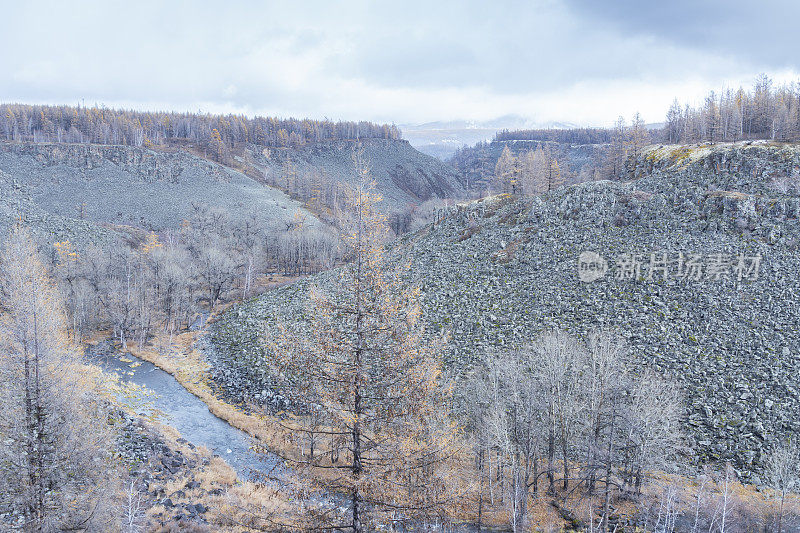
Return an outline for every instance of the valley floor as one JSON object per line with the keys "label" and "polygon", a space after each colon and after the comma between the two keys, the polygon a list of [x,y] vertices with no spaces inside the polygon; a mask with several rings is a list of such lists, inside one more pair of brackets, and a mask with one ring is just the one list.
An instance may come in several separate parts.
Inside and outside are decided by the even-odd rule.
{"label": "valley floor", "polygon": [[[223,459],[182,439],[172,427],[156,424],[150,425],[131,420],[129,425],[152,452],[147,459],[147,465],[134,470],[132,477],[138,484],[140,496],[145,503],[149,529],[153,531],[236,531],[303,529],[309,525],[298,518],[308,508],[296,497],[307,495],[300,479],[289,480],[278,489],[275,485],[243,481]],[[130,355],[151,363],[175,377],[187,390],[205,403],[214,415],[253,437],[257,446],[281,454],[297,444],[274,418],[259,413],[254,406],[234,405],[215,393],[216,388],[207,371],[209,367],[201,348],[204,333],[203,329],[183,333],[172,338],[158,337],[142,350],[130,342],[128,349]],[[532,531],[558,531],[584,528],[594,518],[592,513],[601,507],[602,487],[593,498],[569,496],[569,491],[552,495],[540,494],[529,501],[529,520]],[[480,501],[483,526],[503,530],[511,520],[508,502],[503,499],[507,489],[500,480],[483,488],[482,495],[477,484],[463,488],[463,499],[448,518],[449,530],[473,530]],[[622,523],[641,511],[645,503],[652,508],[654,521],[661,515],[664,494],[681,495],[684,502],[704,489],[696,479],[662,475],[657,477],[654,484],[646,490],[642,506],[629,501],[617,501],[613,516],[615,522]],[[730,491],[740,509],[767,517],[774,511],[776,500],[772,494],[761,492],[754,486],[732,483]],[[709,482],[707,506],[713,504],[711,496],[720,483]],[[800,509],[800,500],[792,496],[786,506]],[[470,468],[471,460],[466,451],[461,459],[464,468]],[[671,511],[690,517],[692,509],[676,509]]]}

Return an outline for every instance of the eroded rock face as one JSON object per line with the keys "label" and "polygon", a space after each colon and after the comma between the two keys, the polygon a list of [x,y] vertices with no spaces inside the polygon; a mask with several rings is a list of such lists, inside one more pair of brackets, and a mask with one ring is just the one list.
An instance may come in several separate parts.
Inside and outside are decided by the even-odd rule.
{"label": "eroded rock face", "polygon": [[[543,330],[559,327],[581,336],[597,328],[614,330],[627,341],[635,360],[679,381],[686,399],[685,427],[700,461],[732,460],[741,476],[757,481],[766,452],[775,442],[800,429],[800,272],[798,204],[800,189],[774,187],[775,175],[791,175],[800,160],[798,147],[740,146],[711,148],[701,157],[662,161],[654,156],[639,162],[642,178],[628,182],[594,182],[569,187],[529,199],[491,198],[451,208],[435,223],[392,244],[391,255],[396,262],[411,260],[410,282],[419,284],[423,292],[423,311],[430,336],[449,331],[452,339],[442,358],[451,374],[463,376],[489,351],[518,348]],[[209,337],[214,375],[225,391],[238,398],[283,405],[280,392],[272,389],[268,354],[260,340],[263,330],[282,320],[302,329],[305,318],[304,301],[310,284],[328,287],[336,273],[329,273],[274,291],[230,310],[215,324]],[[577,260],[582,251],[594,251],[609,263],[607,275],[587,284],[578,279]],[[681,253],[684,272],[690,255],[701,255],[700,277],[678,275]],[[670,263],[666,277],[660,270],[650,277],[651,258],[661,259],[665,253]],[[625,277],[622,261],[633,253],[640,267]],[[757,275],[747,274],[754,257],[761,257]],[[719,272],[721,258],[728,261],[724,274]],[[740,257],[746,260],[740,273],[736,269]]]}
{"label": "eroded rock face", "polygon": [[0,149],[5,153],[30,157],[43,166],[52,166],[61,165],[78,169],[90,170],[100,168],[109,163],[146,181],[165,180],[175,182],[187,166],[194,166],[205,172],[222,178],[225,174],[217,165],[192,156],[183,152],[167,153],[129,146],[55,143],[2,143]]}
{"label": "eroded rock face", "polygon": [[237,171],[183,151],[161,152],[141,147],[76,144],[20,143],[0,143],[0,189],[4,181],[12,187],[14,205],[9,207],[8,212],[18,211],[44,233],[53,233],[50,222],[37,225],[42,216],[58,219],[68,226],[75,226],[76,230],[67,229],[65,237],[74,242],[82,240],[78,229],[89,222],[97,226],[124,225],[147,231],[160,231],[178,228],[182,220],[190,218],[195,205],[205,205],[224,210],[232,217],[246,217],[253,211],[278,228],[299,212],[309,225],[319,221],[300,204],[281,191],[258,182]]}

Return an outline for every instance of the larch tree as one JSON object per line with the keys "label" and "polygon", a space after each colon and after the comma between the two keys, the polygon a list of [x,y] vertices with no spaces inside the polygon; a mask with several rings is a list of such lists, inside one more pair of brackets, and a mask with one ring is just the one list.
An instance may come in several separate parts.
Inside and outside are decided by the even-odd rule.
{"label": "larch tree", "polygon": [[671,105],[667,113],[665,124],[665,136],[668,143],[673,144],[678,143],[681,137],[681,126],[682,118],[681,107],[676,97]]}
{"label": "larch tree", "polygon": [[537,194],[554,190],[564,185],[566,181],[566,173],[559,162],[555,152],[548,144],[544,148],[540,146],[520,156],[519,163],[519,180],[522,185],[522,190],[527,194]]}
{"label": "larch tree", "polygon": [[404,271],[388,268],[383,249],[388,230],[384,215],[375,207],[379,199],[360,150],[354,153],[359,182],[350,196],[342,225],[349,263],[337,273],[337,280],[332,290],[312,289],[308,312],[311,324],[301,336],[283,326],[267,333],[267,345],[278,364],[278,369],[290,382],[299,415],[284,421],[283,425],[304,441],[312,434],[314,446],[306,451],[305,445],[286,460],[326,492],[349,495],[349,523],[332,526],[359,532],[374,528],[376,521],[396,521],[440,514],[448,500],[445,465],[454,441],[455,428],[446,415],[447,388],[443,387],[436,355],[437,344],[424,339],[418,288],[409,288],[400,283]]}
{"label": "larch tree", "polygon": [[631,125],[627,132],[627,141],[628,153],[635,164],[642,155],[644,150],[648,143],[648,134],[643,120],[638,112],[634,114]]}
{"label": "larch tree", "polygon": [[505,193],[516,194],[520,193],[520,165],[519,161],[511,152],[507,144],[503,149],[499,158],[495,166],[495,176],[498,181],[501,191]]}
{"label": "larch tree", "polygon": [[717,96],[712,90],[705,101],[702,113],[702,120],[703,134],[704,138],[708,138],[713,143],[719,141],[722,136],[722,120],[719,106],[717,102]]}
{"label": "larch tree", "polygon": [[549,192],[558,188],[565,184],[565,180],[564,173],[557,159],[551,150],[549,148],[545,150],[546,170],[545,181],[546,179],[546,191]]}
{"label": "larch tree", "polygon": [[614,126],[611,138],[611,142],[606,157],[606,171],[609,178],[613,180],[622,178],[624,176],[625,162],[627,158],[626,129],[624,117],[619,116]]}
{"label": "larch tree", "polygon": [[107,531],[113,528],[114,513],[111,508],[117,490],[111,454],[111,438],[107,410],[98,396],[93,376],[80,362],[79,354],[69,342],[65,315],[61,307],[58,292],[38,256],[35,246],[25,229],[16,228],[8,238],[1,259],[2,316],[0,328],[0,525],[19,527],[26,531]]}
{"label": "larch tree", "polygon": [[521,180],[523,193],[528,195],[541,193],[541,177],[544,173],[543,168],[542,148],[538,147],[537,149],[528,151],[520,156]]}

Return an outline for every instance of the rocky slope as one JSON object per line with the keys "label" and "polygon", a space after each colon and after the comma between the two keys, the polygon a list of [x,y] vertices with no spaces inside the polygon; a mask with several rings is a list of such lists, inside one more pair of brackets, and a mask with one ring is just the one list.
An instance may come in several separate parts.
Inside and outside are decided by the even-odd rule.
{"label": "rocky slope", "polygon": [[101,242],[113,235],[114,231],[88,221],[54,214],[36,204],[23,183],[0,170],[0,235],[4,235],[9,227],[20,221],[24,221],[36,234],[47,242],[54,242],[68,240],[78,243]]}
{"label": "rocky slope", "polygon": [[[681,381],[687,403],[686,428],[701,461],[733,460],[741,476],[757,481],[765,450],[800,427],[800,327],[798,253],[800,202],[800,147],[756,143],[705,147],[663,147],[651,150],[636,167],[637,180],[628,182],[595,182],[572,186],[533,199],[490,198],[455,207],[442,220],[391,245],[395,259],[411,259],[411,280],[422,285],[424,314],[432,334],[446,329],[453,335],[444,360],[449,370],[459,376],[489,351],[522,345],[544,329],[559,327],[580,335],[597,328],[613,329],[626,339],[636,360]],[[230,309],[212,328],[210,352],[217,381],[232,397],[282,405],[282,399],[272,392],[260,336],[266,326],[279,320],[302,324],[305,295],[311,282],[325,286],[335,271],[285,287]],[[607,261],[606,274],[592,282],[580,281],[577,261],[583,251],[593,251]]]}
{"label": "rocky slope", "polygon": [[[463,196],[464,190],[459,173],[453,167],[414,149],[406,140],[365,139],[360,142],[364,150],[364,156],[370,167],[372,176],[376,181],[377,187],[389,209],[403,209],[432,198],[451,198]],[[271,149],[249,150],[250,162],[263,173],[267,182],[285,172],[287,161],[291,163],[298,174],[322,172],[330,179],[340,182],[352,182],[356,174],[352,158],[355,143],[351,141],[330,141],[311,144],[299,149]]]}
{"label": "rocky slope", "polygon": [[256,211],[275,225],[291,220],[297,211],[312,223],[314,219],[301,205],[278,190],[262,185],[238,172],[182,151],[172,153],[158,152],[144,148],[79,144],[0,143],[0,186],[12,194],[5,196],[4,220],[21,216],[45,232],[58,233],[63,225],[70,226],[62,231],[76,241],[86,237],[82,233],[87,225],[125,225],[156,231],[175,229],[190,215],[194,205],[203,204],[223,209],[235,218]]}

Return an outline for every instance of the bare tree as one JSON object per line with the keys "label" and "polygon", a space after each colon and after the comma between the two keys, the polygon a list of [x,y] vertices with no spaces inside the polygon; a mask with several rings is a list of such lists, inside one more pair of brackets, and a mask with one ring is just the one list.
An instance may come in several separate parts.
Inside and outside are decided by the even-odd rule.
{"label": "bare tree", "polygon": [[610,145],[606,157],[606,167],[609,179],[621,179],[625,173],[625,164],[628,154],[626,139],[626,128],[624,118],[620,116],[617,120],[614,126]]}
{"label": "bare tree", "polygon": [[7,240],[0,266],[2,270],[3,315],[0,324],[0,465],[0,508],[10,510],[11,525],[19,518],[27,531],[102,530],[112,527],[114,513],[110,511],[117,490],[110,446],[112,442],[105,407],[99,400],[91,374],[81,367],[78,353],[68,340],[65,316],[60,304],[58,292],[41,262],[31,238],[24,229],[15,228]]}
{"label": "bare tree", "polygon": [[547,426],[545,422],[542,390],[531,369],[539,362],[534,350],[525,350],[501,355],[487,363],[487,368],[472,381],[469,389],[474,395],[472,427],[478,431],[475,435],[482,447],[478,448],[479,466],[483,467],[484,456],[491,450],[498,452],[498,468],[509,476],[509,501],[513,531],[522,531],[526,526],[528,500],[532,488],[534,495],[537,491],[542,443],[542,436]]}
{"label": "bare tree", "polygon": [[123,523],[123,529],[125,533],[139,533],[144,530],[144,526],[147,506],[138,488],[135,480],[131,480],[126,491],[124,504]]}
{"label": "bare tree", "polygon": [[788,493],[796,491],[800,488],[800,453],[795,445],[789,444],[782,444],[773,449],[767,460],[766,473],[769,485],[779,495],[779,506],[776,529],[776,533],[782,533],[783,520],[785,500]]}
{"label": "bare tree", "polygon": [[627,147],[627,152],[632,162],[637,162],[642,155],[645,147],[649,144],[649,137],[643,120],[638,112],[633,115],[631,125],[627,131],[627,137],[626,141]]}
{"label": "bare tree", "polygon": [[571,437],[580,407],[577,401],[577,395],[579,384],[579,368],[581,355],[581,349],[575,339],[561,331],[554,331],[541,336],[533,347],[537,357],[534,373],[535,378],[540,384],[544,398],[547,420],[547,468],[549,484],[548,492],[554,493],[554,479],[556,450],[560,447],[562,455],[563,481],[563,489],[567,491],[569,479]]}
{"label": "bare tree", "polygon": [[[672,471],[683,450],[678,422],[682,401],[673,384],[649,371],[634,370],[621,341],[608,332],[594,332],[584,343],[558,330],[542,334],[530,345],[520,350],[490,357],[470,381],[468,397],[462,401],[479,459],[496,454],[495,472],[501,495],[507,482],[512,529],[517,531],[526,526],[527,500],[537,495],[539,476],[547,475],[548,494],[566,499],[573,494],[595,495],[598,485],[603,489],[598,529],[608,531],[614,498],[640,498],[642,486],[653,471]],[[662,510],[655,515],[660,528],[669,528],[676,521],[677,495],[663,493]],[[556,458],[561,462],[561,485],[556,487]],[[592,509],[591,528],[595,527]]]}

